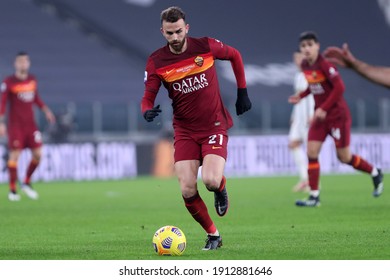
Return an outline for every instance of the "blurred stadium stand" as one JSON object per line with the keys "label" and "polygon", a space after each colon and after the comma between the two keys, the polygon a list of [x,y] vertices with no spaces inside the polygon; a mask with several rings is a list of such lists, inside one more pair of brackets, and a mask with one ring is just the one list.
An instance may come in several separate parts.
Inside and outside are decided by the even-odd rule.
{"label": "blurred stadium stand", "polygon": [[[170,102],[162,88],[156,102],[161,103],[164,112],[161,119],[150,124],[144,121],[139,111],[139,103],[143,93],[143,77],[146,60],[150,53],[164,44],[159,28],[160,24],[159,14],[164,8],[178,3],[167,0],[51,0],[1,0],[0,32],[2,40],[0,47],[0,74],[2,78],[12,72],[13,57],[18,50],[26,50],[31,54],[33,66],[32,71],[38,78],[41,95],[57,114],[71,114],[75,122],[73,136],[85,135],[98,137],[120,135],[136,139],[145,133],[159,131],[171,117]],[[238,134],[287,133],[291,107],[286,101],[292,90],[292,75],[294,68],[291,62],[291,54],[297,47],[297,37],[303,30],[315,30],[319,35],[323,47],[348,42],[356,55],[374,64],[389,65],[390,28],[377,1],[331,0],[314,2],[310,0],[288,1],[279,0],[269,1],[200,0],[196,1],[184,1],[178,4],[187,12],[187,21],[190,25],[190,35],[215,37],[240,50],[247,68],[248,87],[254,109],[238,119],[234,116],[235,86],[229,64],[218,62],[220,81],[224,99],[235,120],[235,126],[231,132]],[[348,70],[341,70],[347,89],[345,95],[353,115],[353,130],[361,132],[390,132],[390,94],[389,90],[370,83]],[[39,115],[40,125],[44,128],[43,116]]]}

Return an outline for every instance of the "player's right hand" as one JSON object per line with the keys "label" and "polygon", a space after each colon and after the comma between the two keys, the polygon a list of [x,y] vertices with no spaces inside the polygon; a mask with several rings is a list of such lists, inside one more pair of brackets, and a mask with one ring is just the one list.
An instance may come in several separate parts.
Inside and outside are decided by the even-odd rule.
{"label": "player's right hand", "polygon": [[299,103],[300,99],[301,101],[301,97],[298,95],[293,95],[288,98],[288,102],[292,104],[296,104]]}
{"label": "player's right hand", "polygon": [[145,111],[144,116],[144,117],[147,122],[151,122],[155,119],[154,118],[158,116],[162,111],[160,108],[160,105],[158,105],[153,108],[149,110]]}

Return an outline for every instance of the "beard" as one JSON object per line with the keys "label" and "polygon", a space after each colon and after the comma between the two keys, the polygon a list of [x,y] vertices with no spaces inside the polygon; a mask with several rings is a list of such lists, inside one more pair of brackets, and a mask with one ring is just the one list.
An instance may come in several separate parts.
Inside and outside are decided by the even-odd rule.
{"label": "beard", "polygon": [[169,44],[172,49],[177,53],[181,53],[185,42],[185,37],[182,41],[178,41],[170,42]]}

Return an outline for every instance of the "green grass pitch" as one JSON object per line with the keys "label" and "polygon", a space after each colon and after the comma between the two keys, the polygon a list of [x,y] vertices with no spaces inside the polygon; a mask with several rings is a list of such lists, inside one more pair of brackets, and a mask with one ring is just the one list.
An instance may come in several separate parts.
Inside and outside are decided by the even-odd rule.
{"label": "green grass pitch", "polygon": [[[318,208],[297,208],[294,204],[295,199],[304,198],[306,194],[292,192],[291,188],[296,181],[296,177],[250,178],[228,178],[228,191],[230,199],[230,210],[224,218],[218,217],[213,206],[213,194],[206,191],[203,184],[199,183],[200,193],[208,207],[211,215],[223,237],[223,247],[215,251],[201,251],[206,236],[202,229],[190,216],[184,206],[176,179],[141,178],[119,181],[36,183],[35,187],[40,193],[39,201],[32,201],[23,195],[21,202],[8,202],[7,197],[8,188],[4,183],[0,189],[0,259],[39,260],[50,259],[71,260],[102,260],[107,259],[122,260],[177,259],[188,260],[195,259],[246,260],[299,260],[390,259],[390,191],[386,189],[381,197],[373,199],[371,177],[361,174],[351,175],[323,176],[321,180],[322,190],[321,199],[322,205]],[[180,257],[159,256],[153,251],[152,236],[157,229],[165,225],[175,225],[183,230],[187,238],[187,249]]]}

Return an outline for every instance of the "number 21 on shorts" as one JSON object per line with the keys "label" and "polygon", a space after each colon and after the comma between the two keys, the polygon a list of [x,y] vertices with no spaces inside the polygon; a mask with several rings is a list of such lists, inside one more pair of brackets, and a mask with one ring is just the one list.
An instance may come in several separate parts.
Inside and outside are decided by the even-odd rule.
{"label": "number 21 on shorts", "polygon": [[[212,149],[218,149],[222,148],[223,142],[223,135],[221,134],[216,134],[209,136],[209,144],[212,145]],[[216,145],[218,146],[215,146]]]}

